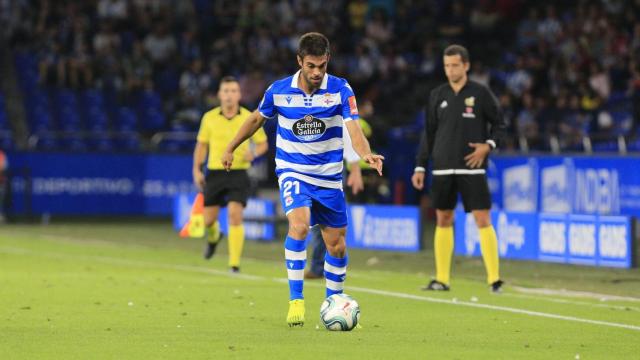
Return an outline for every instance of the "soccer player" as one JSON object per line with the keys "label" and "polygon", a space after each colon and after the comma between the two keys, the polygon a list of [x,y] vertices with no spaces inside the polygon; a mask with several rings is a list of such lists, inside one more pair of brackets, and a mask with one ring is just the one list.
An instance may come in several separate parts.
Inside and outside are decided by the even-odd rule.
{"label": "soccer player", "polygon": [[[205,113],[202,120],[193,157],[193,178],[195,183],[204,194],[204,210],[203,214],[205,225],[207,229],[207,242],[204,254],[204,259],[210,259],[214,254],[216,248],[223,236],[220,230],[218,219],[219,211],[221,206],[228,206],[229,242],[229,267],[232,272],[239,272],[240,262],[244,241],[244,230],[242,216],[243,210],[246,205],[250,186],[247,170],[251,165],[251,161],[256,157],[263,155],[268,149],[267,137],[262,128],[258,129],[251,138],[254,145],[253,149],[248,142],[239,145],[235,150],[234,154],[238,160],[228,169],[223,168],[219,161],[227,145],[247,118],[251,115],[250,111],[240,106],[241,92],[238,81],[234,77],[228,76],[222,78],[220,82],[218,96],[221,105]],[[208,170],[206,178],[201,168],[208,154]]]}
{"label": "soccer player", "polygon": [[364,136],[358,122],[358,112],[354,93],[346,80],[327,74],[327,66],[330,59],[330,48],[328,39],[320,33],[306,33],[299,39],[297,59],[300,69],[295,75],[274,82],[266,91],[258,109],[249,117],[236,136],[229,144],[221,159],[225,169],[230,169],[233,163],[233,151],[259,128],[267,118],[277,117],[276,168],[280,190],[281,202],[289,223],[288,235],[285,241],[285,262],[288,274],[290,294],[289,310],[287,316],[288,326],[303,326],[305,318],[303,287],[303,278],[306,259],[305,239],[312,224],[319,224],[327,249],[325,257],[326,295],[342,293],[348,260],[345,242],[347,220],[346,207],[342,186],[343,154],[343,123],[349,133],[355,150],[362,159],[382,174],[383,156],[372,154],[368,142]]}
{"label": "soccer player", "polygon": [[487,158],[489,153],[498,146],[504,135],[506,126],[496,98],[488,88],[467,78],[470,63],[467,49],[459,45],[451,45],[444,50],[444,67],[448,82],[431,91],[428,107],[427,123],[417,156],[417,164],[412,179],[413,186],[421,191],[424,185],[425,171],[429,157],[433,158],[432,200],[436,211],[437,223],[434,239],[434,248],[436,268],[436,278],[427,285],[424,290],[449,290],[450,280],[450,269],[454,243],[453,224],[457,195],[461,194],[465,211],[472,213],[479,229],[481,250],[487,274],[487,281],[492,291],[499,292],[503,283],[499,275],[499,262],[497,237],[490,218],[491,199],[486,176]]}
{"label": "soccer player", "polygon": [[[325,261],[326,247],[322,238],[322,234],[320,226],[313,226],[310,230],[310,243],[312,250],[312,256],[309,269],[304,272],[304,279],[321,279],[324,275],[324,267]],[[348,132],[343,130],[344,152],[344,160],[348,163],[349,173],[347,180],[347,184],[351,189],[353,195],[358,194],[364,187],[360,165],[360,158],[353,149]]]}

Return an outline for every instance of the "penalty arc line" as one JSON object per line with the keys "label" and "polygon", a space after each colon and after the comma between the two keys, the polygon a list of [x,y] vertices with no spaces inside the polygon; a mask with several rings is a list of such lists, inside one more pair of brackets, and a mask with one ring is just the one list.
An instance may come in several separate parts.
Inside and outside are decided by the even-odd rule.
{"label": "penalty arc line", "polygon": [[[405,293],[353,286],[349,286],[348,290],[390,297],[445,304],[485,309],[546,318],[620,328],[637,331],[640,331],[640,326],[588,319],[509,307],[462,301],[457,301],[416,295]],[[45,252],[35,252],[28,249],[13,247],[0,247],[0,252],[13,254],[42,256],[57,259],[80,259],[97,261],[108,264],[138,267],[151,267],[189,272],[208,273],[212,275],[224,276],[246,280],[269,280],[268,277],[257,275],[237,274],[229,273],[222,271],[194,266],[174,264],[163,264],[152,262],[124,259],[105,256],[81,256],[57,253]],[[286,283],[288,280],[284,278],[271,278],[274,281]],[[311,283],[311,284],[320,286],[320,284]]]}

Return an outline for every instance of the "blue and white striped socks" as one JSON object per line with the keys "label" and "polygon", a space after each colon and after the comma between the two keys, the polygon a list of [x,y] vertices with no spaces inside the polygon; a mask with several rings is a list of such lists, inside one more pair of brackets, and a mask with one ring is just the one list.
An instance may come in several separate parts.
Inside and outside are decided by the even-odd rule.
{"label": "blue and white striped socks", "polygon": [[348,261],[347,255],[345,254],[344,258],[337,258],[332,256],[327,252],[325,255],[324,272],[326,280],[326,296],[328,297],[334,294],[339,294],[343,292],[345,277],[346,279],[346,269]]}
{"label": "blue and white striped socks", "polygon": [[303,299],[303,287],[304,271],[306,264],[306,242],[303,240],[297,240],[287,236],[285,242],[285,262],[287,269],[290,292],[290,300]]}

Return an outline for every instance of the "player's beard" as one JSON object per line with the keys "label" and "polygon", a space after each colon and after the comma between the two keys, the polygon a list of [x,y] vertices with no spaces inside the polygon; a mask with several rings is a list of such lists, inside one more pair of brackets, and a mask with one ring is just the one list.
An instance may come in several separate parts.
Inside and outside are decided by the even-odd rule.
{"label": "player's beard", "polygon": [[317,81],[308,76],[305,75],[304,78],[307,85],[310,89],[315,90],[319,88],[321,84],[322,80],[323,77],[320,77]]}

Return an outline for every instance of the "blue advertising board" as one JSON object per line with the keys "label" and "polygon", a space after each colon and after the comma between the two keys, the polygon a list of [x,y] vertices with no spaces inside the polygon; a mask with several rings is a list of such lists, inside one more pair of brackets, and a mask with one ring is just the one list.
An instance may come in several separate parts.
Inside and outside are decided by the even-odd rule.
{"label": "blue advertising board", "polygon": [[[192,205],[197,193],[180,193],[174,196],[173,222],[174,228],[177,232],[185,225],[189,218]],[[275,237],[275,221],[246,221],[245,219],[244,224],[245,238],[252,240],[265,240],[272,241]],[[257,218],[275,218],[275,203],[270,200],[250,198],[243,213],[244,219]],[[227,208],[225,207],[220,210],[219,216],[220,228],[222,232],[228,234],[228,225]]]}
{"label": "blue advertising board", "polygon": [[640,162],[640,157],[594,156],[573,157],[551,156],[526,157],[520,156],[496,156],[491,159],[488,171],[488,177],[494,205],[498,208],[510,211],[535,211],[553,213],[568,213],[614,215],[629,215],[640,216]]}
{"label": "blue advertising board", "polygon": [[[506,258],[532,260],[537,259],[537,247],[534,241],[529,240],[537,233],[537,218],[535,213],[521,213],[515,212],[491,211],[492,222],[495,226],[496,232],[499,240],[498,247],[500,256]],[[456,210],[456,218],[454,231],[455,235],[455,253],[460,255],[475,256],[481,256],[480,248],[479,233],[473,215],[469,212],[468,214],[461,210]]]}
{"label": "blue advertising board", "polygon": [[420,241],[421,237],[419,208],[414,206],[368,205],[349,205],[349,223],[346,240],[348,247],[355,248],[416,252],[420,250]]}
{"label": "blue advertising board", "polygon": [[[629,268],[633,266],[633,242],[632,219],[627,216],[578,215],[574,214],[492,211],[491,216],[497,232],[500,257],[510,259],[520,259],[597,266]],[[472,215],[459,210],[456,212],[455,233],[455,253],[459,255],[481,256],[477,228]]]}
{"label": "blue advertising board", "polygon": [[196,191],[191,179],[191,156],[150,155],[66,154],[33,153],[10,153],[12,180],[12,201],[9,211],[16,214],[32,213],[39,214],[102,215],[106,214],[119,215],[131,214],[150,215],[171,215],[173,199],[176,193]]}

